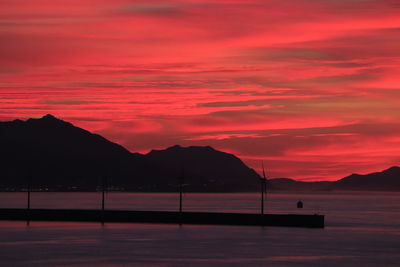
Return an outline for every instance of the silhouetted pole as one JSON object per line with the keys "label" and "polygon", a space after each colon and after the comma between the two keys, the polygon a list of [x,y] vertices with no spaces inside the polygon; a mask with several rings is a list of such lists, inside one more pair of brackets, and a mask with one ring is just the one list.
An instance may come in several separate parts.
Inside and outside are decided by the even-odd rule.
{"label": "silhouetted pole", "polygon": [[26,216],[27,214],[27,219],[26,223],[28,227],[30,224],[30,212],[31,200],[30,202],[31,194],[31,178],[29,175],[28,179],[27,190],[27,209]]}
{"label": "silhouetted pole", "polygon": [[104,219],[105,203],[105,195],[107,188],[108,184],[107,186],[107,178],[105,175],[103,179],[102,190],[102,208],[101,206],[102,214],[102,223],[104,223]]}
{"label": "silhouetted pole", "polygon": [[31,179],[29,176],[28,181],[27,196],[27,209],[30,210],[30,206],[31,206],[30,204],[31,200],[30,202],[31,194]]}
{"label": "silhouetted pole", "polygon": [[264,190],[263,181],[261,181],[261,214],[264,214]]}
{"label": "silhouetted pole", "polygon": [[179,208],[179,212],[182,213],[182,206],[183,196],[182,198],[183,191],[182,193],[183,189],[181,184],[180,189],[180,195]]}
{"label": "silhouetted pole", "polygon": [[102,211],[104,211],[105,207],[105,187],[104,182],[103,180],[102,193]]}
{"label": "silhouetted pole", "polygon": [[183,204],[183,192],[184,176],[184,170],[182,170],[182,173],[180,177],[179,178],[179,213],[182,214]]}
{"label": "silhouetted pole", "polygon": [[261,183],[261,213],[263,216],[264,212],[264,204],[266,196],[266,185],[267,179],[265,174],[264,165],[262,162],[263,177],[260,179]]}

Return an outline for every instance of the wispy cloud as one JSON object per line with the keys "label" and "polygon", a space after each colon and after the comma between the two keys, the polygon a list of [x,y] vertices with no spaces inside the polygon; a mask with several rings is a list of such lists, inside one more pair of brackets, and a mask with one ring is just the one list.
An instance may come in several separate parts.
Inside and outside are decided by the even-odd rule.
{"label": "wispy cloud", "polygon": [[95,2],[75,0],[31,0],[21,1],[3,0],[0,14],[0,120],[41,116],[50,113],[102,134],[134,151],[142,152],[179,143],[186,145],[209,145],[241,155],[252,167],[258,168],[260,159],[265,160],[273,177],[317,178],[332,179],[351,172],[364,172],[382,169],[397,162],[398,146],[395,136],[399,129],[400,49],[400,7],[397,1],[363,0],[342,1],[308,0],[285,1],[271,0],[234,1],[228,0],[156,1],[100,0]]}

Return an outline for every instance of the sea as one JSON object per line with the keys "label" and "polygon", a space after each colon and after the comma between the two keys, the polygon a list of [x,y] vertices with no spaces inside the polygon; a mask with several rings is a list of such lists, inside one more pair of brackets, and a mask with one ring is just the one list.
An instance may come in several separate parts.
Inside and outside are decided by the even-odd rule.
{"label": "sea", "polygon": [[[0,221],[0,266],[400,266],[400,193],[364,192],[271,193],[266,196],[266,212],[271,213],[324,214],[326,226],[322,229],[296,228],[286,227],[187,225],[162,224],[43,222]],[[260,213],[260,193],[186,193],[183,198],[183,211],[196,211]],[[111,192],[106,194],[106,209],[125,210],[160,210],[177,211],[179,203],[179,195],[174,193],[141,193]],[[101,205],[101,193],[72,193],[32,192],[31,197],[31,208],[90,209],[99,209]],[[0,193],[0,208],[26,208],[27,193]],[[304,204],[303,209],[297,209],[296,204],[300,199]]]}

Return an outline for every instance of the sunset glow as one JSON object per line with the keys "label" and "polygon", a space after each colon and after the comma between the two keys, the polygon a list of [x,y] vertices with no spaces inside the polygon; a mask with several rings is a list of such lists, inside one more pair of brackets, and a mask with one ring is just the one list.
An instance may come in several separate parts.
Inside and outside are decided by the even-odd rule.
{"label": "sunset glow", "polygon": [[269,176],[311,180],[336,180],[354,172],[363,173],[381,170],[400,163],[400,5],[398,0],[203,0],[150,1],[114,0],[2,0],[0,4],[0,121],[43,116],[49,113],[125,146],[129,151],[142,153],[175,145],[207,145],[237,155],[251,167],[260,170],[262,159],[267,168]]}

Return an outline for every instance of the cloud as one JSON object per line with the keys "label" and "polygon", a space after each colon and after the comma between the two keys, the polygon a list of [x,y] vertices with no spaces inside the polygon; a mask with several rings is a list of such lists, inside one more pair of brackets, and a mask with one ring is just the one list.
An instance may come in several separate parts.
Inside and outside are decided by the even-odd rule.
{"label": "cloud", "polygon": [[178,5],[177,3],[161,3],[163,2],[155,3],[148,3],[142,2],[144,3],[141,3],[120,7],[118,11],[120,14],[124,14],[129,15],[127,14],[136,15],[144,15],[165,16],[176,16],[182,12],[182,5]]}
{"label": "cloud", "polygon": [[38,104],[53,105],[84,105],[93,104],[97,102],[84,100],[78,99],[45,99],[40,101],[39,100]]}
{"label": "cloud", "polygon": [[5,0],[0,11],[0,120],[35,117],[51,113],[127,146],[130,150],[143,152],[176,144],[189,145],[209,145],[239,155],[255,168],[259,168],[259,161],[263,159],[268,163],[270,174],[275,177],[317,178],[332,179],[351,172],[364,172],[382,169],[397,162],[398,145],[395,136],[399,129],[399,48],[400,10],[397,1],[360,0],[346,1],[305,0],[291,1],[265,0],[237,1],[225,0],[159,1],[99,0],[94,3],[89,1],[67,0],[10,1]]}

